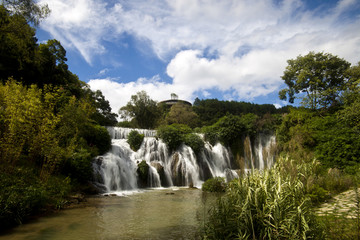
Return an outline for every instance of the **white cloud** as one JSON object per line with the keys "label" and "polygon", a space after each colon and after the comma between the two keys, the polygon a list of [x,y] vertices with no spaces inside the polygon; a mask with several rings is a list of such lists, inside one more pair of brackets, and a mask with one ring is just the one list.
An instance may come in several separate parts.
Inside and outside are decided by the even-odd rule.
{"label": "white cloud", "polygon": [[66,48],[70,48],[78,50],[85,60],[90,64],[94,56],[105,53],[105,48],[101,42],[102,38],[109,30],[107,24],[107,20],[103,21],[105,15],[107,16],[106,8],[106,3],[102,3],[98,1],[78,0],[79,1],[65,0],[40,0],[39,4],[47,4],[51,10],[50,16],[41,23],[41,27],[52,34],[54,38],[58,39]]}
{"label": "white cloud", "polygon": [[276,106],[274,107],[278,109],[282,107],[282,105],[276,103],[272,105]]}
{"label": "white cloud", "polygon": [[[306,9],[303,1],[297,0],[272,1],[264,0],[241,0],[237,1],[227,0],[166,0],[150,1],[146,0],[116,1],[112,6],[105,1],[85,0],[74,1],[70,0],[46,0],[52,10],[50,17],[44,21],[41,27],[48,31],[66,47],[77,49],[90,65],[93,58],[106,53],[104,41],[112,42],[121,41],[121,36],[126,33],[149,45],[156,56],[168,64],[167,73],[173,80],[169,83],[162,82],[157,76],[152,79],[139,79],[135,82],[119,83],[106,79],[91,80],[89,83],[92,88],[100,88],[116,109],[125,104],[136,91],[145,90],[156,100],[162,100],[174,92],[184,99],[192,100],[195,92],[202,92],[204,96],[209,96],[209,90],[218,89],[230,98],[250,100],[259,96],[263,96],[278,90],[282,81],[280,77],[286,65],[286,60],[311,51],[320,51],[331,52],[353,63],[359,62],[360,52],[360,16],[356,15],[343,21],[344,14],[350,9],[360,7],[357,0],[341,0],[332,8],[317,8],[313,10]],[[205,52],[216,55],[215,59],[206,57]]]}
{"label": "white cloud", "polygon": [[[228,0],[221,1],[213,0],[206,1],[194,0],[168,0],[150,1],[144,0],[118,1],[113,5],[108,5],[106,1],[84,0],[75,1],[69,0],[43,0],[39,3],[46,2],[52,10],[51,15],[41,26],[67,45],[76,48],[90,64],[93,57],[106,52],[103,41],[118,41],[122,34],[126,32],[140,39],[147,39],[157,56],[165,60],[183,48],[198,49],[202,50],[206,48],[217,51],[222,55],[233,55],[240,47],[249,46],[250,50],[275,48],[285,44],[292,51],[297,50],[298,36],[302,36],[301,40],[308,44],[303,47],[317,49],[336,36],[344,44],[350,42],[352,47],[359,47],[352,41],[359,36],[359,32],[350,38],[346,38],[342,36],[343,31],[359,26],[359,22],[355,20],[344,25],[334,24],[340,15],[358,3],[354,0],[340,0],[337,5],[322,15],[318,14],[319,10],[313,11],[306,10],[300,0],[292,0],[276,3],[266,0],[253,1],[249,0],[234,1]],[[349,52],[345,58],[351,57]]]}
{"label": "white cloud", "polygon": [[99,75],[101,76],[106,74],[109,70],[108,68],[103,68],[105,69],[100,70],[98,74]]}
{"label": "white cloud", "polygon": [[120,83],[115,79],[108,78],[104,79],[93,79],[88,82],[92,90],[101,90],[103,94],[110,103],[113,112],[117,112],[121,107],[126,105],[130,100],[131,96],[142,90],[146,91],[149,96],[154,100],[159,101],[170,99],[170,93],[176,93],[179,97],[179,99],[183,99],[192,102],[193,100],[191,94],[192,92],[187,91],[187,89],[183,89],[182,86],[178,86],[163,82],[158,76],[154,76],[153,78],[149,79],[144,78],[140,78],[135,82],[124,83]]}

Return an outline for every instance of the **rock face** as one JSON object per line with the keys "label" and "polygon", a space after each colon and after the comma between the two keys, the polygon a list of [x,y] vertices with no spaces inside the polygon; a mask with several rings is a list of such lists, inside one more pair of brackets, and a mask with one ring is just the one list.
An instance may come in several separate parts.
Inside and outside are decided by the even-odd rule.
{"label": "rock face", "polygon": [[164,167],[162,166],[160,162],[157,162],[154,161],[150,162],[150,165],[155,168],[160,177],[161,182],[161,186],[166,187],[167,187],[171,186],[167,180],[165,173]]}
{"label": "rock face", "polygon": [[148,187],[149,169],[149,165],[145,162],[147,161],[143,160],[138,165],[137,171],[136,171],[138,175],[138,186],[142,188],[144,188]]}
{"label": "rock face", "polygon": [[276,152],[277,148],[276,143],[276,139],[274,135],[267,135],[261,133],[251,138],[248,136],[244,136],[241,141],[235,143],[236,148],[234,154],[234,168],[239,169],[243,172],[246,172],[252,169],[259,169],[270,168],[274,164],[275,160]]}
{"label": "rock face", "polygon": [[171,170],[173,178],[172,178],[174,186],[183,186],[184,182],[184,178],[182,170],[183,168],[183,164],[184,163],[180,162],[180,157],[178,152],[177,152],[173,155],[173,159],[171,165]]}

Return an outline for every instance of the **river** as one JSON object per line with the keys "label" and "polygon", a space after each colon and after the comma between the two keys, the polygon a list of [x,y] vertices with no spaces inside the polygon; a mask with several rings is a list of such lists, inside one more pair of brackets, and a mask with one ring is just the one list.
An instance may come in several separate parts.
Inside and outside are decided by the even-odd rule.
{"label": "river", "polygon": [[115,196],[96,196],[87,198],[87,204],[79,204],[79,207],[75,207],[63,210],[49,216],[39,218],[15,228],[4,235],[0,235],[0,240],[18,240],[22,239],[31,240],[54,240],[105,239],[196,239],[199,233],[202,229],[204,216],[210,207],[210,202],[214,202],[214,197],[205,197],[201,190],[184,188],[170,188],[164,189],[146,190],[142,192],[121,197]]}

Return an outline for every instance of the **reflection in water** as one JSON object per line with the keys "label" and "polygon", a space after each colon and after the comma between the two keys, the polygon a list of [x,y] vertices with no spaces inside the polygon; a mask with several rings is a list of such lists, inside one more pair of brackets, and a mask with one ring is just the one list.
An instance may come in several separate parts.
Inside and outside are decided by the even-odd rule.
{"label": "reflection in water", "polygon": [[[86,207],[65,210],[51,216],[41,218],[35,221],[18,227],[5,235],[0,235],[0,240],[6,239],[11,240],[25,239],[29,240],[48,239],[77,239],[170,239],[195,239],[197,233],[203,224],[202,219],[205,213],[204,204],[202,200],[202,194],[200,190],[181,189],[174,191],[171,189],[153,190],[125,197],[96,197],[88,199],[88,203]],[[209,199],[205,202],[206,208],[209,208]]]}

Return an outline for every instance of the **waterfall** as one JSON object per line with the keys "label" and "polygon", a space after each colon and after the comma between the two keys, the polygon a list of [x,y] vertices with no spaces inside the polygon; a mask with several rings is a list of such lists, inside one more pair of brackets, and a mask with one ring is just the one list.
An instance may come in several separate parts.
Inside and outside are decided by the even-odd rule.
{"label": "waterfall", "polygon": [[[201,187],[202,183],[206,180],[213,177],[223,177],[228,181],[233,179],[239,177],[240,169],[244,170],[257,168],[262,169],[267,167],[271,167],[274,162],[275,150],[275,136],[270,135],[260,134],[252,141],[249,137],[245,137],[242,148],[242,158],[235,158],[228,148],[219,143],[213,146],[206,141],[204,147],[197,155],[189,146],[182,144],[175,152],[169,152],[167,146],[161,139],[156,139],[156,130],[135,129],[145,136],[139,150],[135,152],[132,150],[127,142],[127,136],[133,129],[116,127],[108,127],[109,134],[112,138],[112,147],[110,151],[102,156],[98,156],[96,160],[93,164],[96,180],[96,185],[102,188],[104,192],[109,192],[131,190],[147,187],[151,188],[177,186],[188,186]],[[147,176],[140,178],[139,174],[140,163],[145,167]]]}

